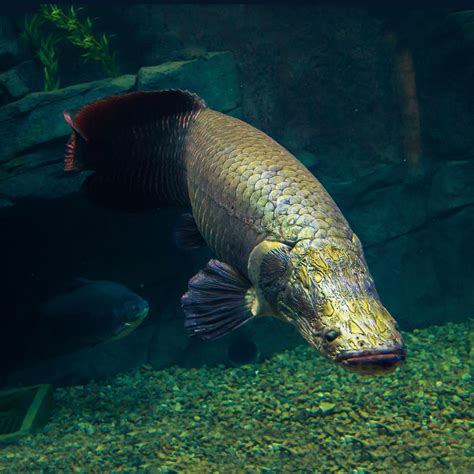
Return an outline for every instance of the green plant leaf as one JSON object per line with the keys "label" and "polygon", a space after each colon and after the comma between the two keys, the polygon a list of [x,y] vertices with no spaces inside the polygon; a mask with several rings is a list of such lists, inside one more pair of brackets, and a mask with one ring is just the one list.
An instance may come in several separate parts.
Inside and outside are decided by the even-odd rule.
{"label": "green plant leaf", "polygon": [[116,61],[116,54],[110,50],[110,39],[115,36],[104,33],[96,35],[94,28],[97,18],[91,19],[91,17],[82,15],[84,8],[71,5],[67,8],[56,4],[41,4],[38,12],[24,19],[23,36],[36,51],[35,55],[43,65],[44,70],[45,90],[51,90],[59,87],[60,82],[58,74],[58,46],[61,41],[66,40],[75,47],[82,50],[81,57],[84,61],[93,61],[101,63],[104,71],[108,75],[113,77],[119,75],[119,71]]}

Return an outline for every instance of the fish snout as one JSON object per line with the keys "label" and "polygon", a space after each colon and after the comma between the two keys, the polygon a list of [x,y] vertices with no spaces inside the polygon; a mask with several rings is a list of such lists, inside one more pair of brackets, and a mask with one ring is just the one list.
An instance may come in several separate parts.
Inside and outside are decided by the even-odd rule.
{"label": "fish snout", "polygon": [[337,355],[335,360],[344,366],[359,373],[368,375],[375,374],[386,374],[391,372],[405,361],[406,357],[406,349],[403,345],[395,348],[385,349],[366,350],[356,351],[345,351]]}

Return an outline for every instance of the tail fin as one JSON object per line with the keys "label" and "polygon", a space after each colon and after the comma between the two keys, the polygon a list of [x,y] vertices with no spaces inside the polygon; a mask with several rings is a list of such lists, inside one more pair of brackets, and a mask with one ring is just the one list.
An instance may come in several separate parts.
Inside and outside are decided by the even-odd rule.
{"label": "tail fin", "polygon": [[75,125],[73,120],[69,112],[65,111],[63,115],[66,121],[71,127],[73,131],[68,141],[66,148],[66,153],[64,161],[64,172],[77,171],[84,169],[83,164],[82,157],[86,156],[87,152],[87,140],[86,138]]}
{"label": "tail fin", "polygon": [[83,107],[73,119],[68,113],[64,114],[65,119],[71,126],[73,130],[68,143],[65,159],[65,170],[94,170],[95,174],[91,176],[85,189],[86,194],[93,191],[95,201],[104,203],[109,207],[116,201],[116,207],[154,207],[161,203],[188,204],[187,190],[181,161],[185,135],[190,124],[206,106],[205,102],[196,95],[186,91],[176,90],[164,90],[149,92],[135,92],[117,96],[113,96],[93,102]]}

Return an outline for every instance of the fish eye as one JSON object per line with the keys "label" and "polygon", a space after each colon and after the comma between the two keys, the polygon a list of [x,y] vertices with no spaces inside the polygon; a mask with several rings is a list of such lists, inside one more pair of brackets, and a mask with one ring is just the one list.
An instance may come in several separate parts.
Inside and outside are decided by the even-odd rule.
{"label": "fish eye", "polygon": [[324,333],[324,337],[327,342],[332,342],[339,336],[339,332],[336,330],[332,329],[330,330],[329,330]]}

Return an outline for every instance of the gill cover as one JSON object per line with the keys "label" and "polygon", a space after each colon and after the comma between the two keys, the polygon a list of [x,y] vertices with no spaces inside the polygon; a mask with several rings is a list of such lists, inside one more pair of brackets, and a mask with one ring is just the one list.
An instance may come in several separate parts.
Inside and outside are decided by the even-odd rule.
{"label": "gill cover", "polygon": [[257,296],[259,315],[270,315],[279,316],[277,309],[277,302],[279,295],[285,288],[292,269],[292,258],[291,253],[292,247],[286,244],[279,242],[264,240],[253,249],[249,257],[248,268],[249,277],[255,288]]}

